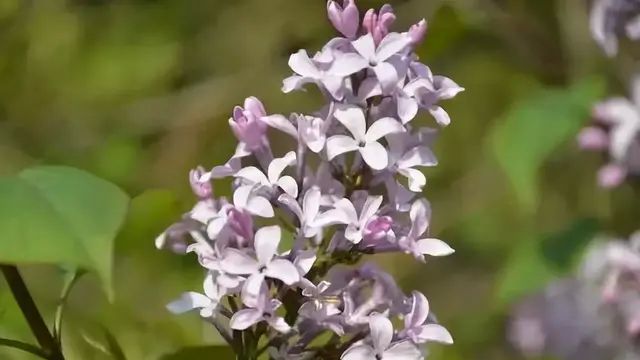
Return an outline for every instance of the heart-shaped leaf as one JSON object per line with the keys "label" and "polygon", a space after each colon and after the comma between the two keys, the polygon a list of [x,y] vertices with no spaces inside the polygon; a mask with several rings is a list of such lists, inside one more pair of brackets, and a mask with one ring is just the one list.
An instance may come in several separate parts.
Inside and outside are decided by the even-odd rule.
{"label": "heart-shaped leaf", "polygon": [[0,262],[21,264],[34,263],[65,264],[89,269],[95,271],[104,284],[107,292],[111,296],[111,278],[113,250],[113,241],[126,215],[128,204],[128,196],[116,186],[84,171],[68,167],[48,166],[29,168],[16,176],[0,178],[0,258]]}

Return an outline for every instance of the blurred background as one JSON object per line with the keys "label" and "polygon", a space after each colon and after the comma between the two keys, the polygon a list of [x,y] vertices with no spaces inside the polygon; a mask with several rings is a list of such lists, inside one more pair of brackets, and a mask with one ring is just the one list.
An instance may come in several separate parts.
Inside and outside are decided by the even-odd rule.
{"label": "blurred background", "polygon": [[[116,183],[134,198],[128,220],[116,242],[115,299],[110,304],[95,277],[83,277],[72,293],[66,316],[65,347],[70,359],[106,359],[104,326],[119,340],[128,359],[158,359],[180,347],[214,343],[220,339],[194,314],[173,317],[163,306],[184,291],[198,289],[203,275],[194,259],[155,250],[153,238],[194,204],[187,178],[188,170],[200,164],[208,168],[225,162],[234,151],[236,141],[226,123],[233,107],[251,94],[262,99],[269,113],[313,111],[321,104],[322,98],[314,91],[285,95],[280,92],[281,80],[291,73],[286,64],[289,54],[303,48],[316,51],[333,35],[322,0],[0,0],[0,174],[12,174],[34,164],[63,164],[82,168]],[[505,337],[508,312],[521,297],[572,271],[592,236],[600,231],[625,237],[637,228],[640,205],[638,189],[628,184],[610,192],[597,188],[595,173],[604,159],[578,150],[574,135],[588,121],[592,103],[611,94],[624,95],[634,56],[627,51],[613,60],[606,58],[590,37],[587,1],[575,0],[391,0],[398,17],[395,28],[403,31],[424,16],[429,24],[427,39],[417,52],[436,74],[447,75],[467,90],[444,105],[454,120],[442,131],[435,148],[441,165],[426,171],[428,182],[424,195],[433,203],[432,233],[455,247],[456,255],[418,264],[401,255],[374,258],[397,277],[405,291],[416,287],[428,296],[439,319],[452,332],[456,343],[451,347],[432,346],[432,360],[485,359],[518,359]],[[63,278],[54,266],[23,267],[27,282],[44,313],[52,317]],[[0,336],[32,341],[31,336],[4,282],[0,280]],[[31,359],[26,355],[0,347],[0,359]],[[358,0],[359,9],[382,6],[383,0]],[[229,194],[227,189],[216,188],[217,195]],[[430,117],[418,121],[435,126]]]}

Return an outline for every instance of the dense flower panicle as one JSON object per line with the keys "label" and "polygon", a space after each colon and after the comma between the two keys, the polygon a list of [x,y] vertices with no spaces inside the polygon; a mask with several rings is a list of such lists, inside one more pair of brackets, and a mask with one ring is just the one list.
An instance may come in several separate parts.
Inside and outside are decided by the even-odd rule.
{"label": "dense flower panicle", "polygon": [[630,240],[606,239],[596,242],[587,253],[580,270],[573,278],[556,281],[541,292],[525,298],[515,309],[509,328],[509,338],[513,345],[524,354],[536,358],[545,355],[552,355],[563,360],[598,360],[603,359],[622,360],[640,358],[640,232],[631,236]]}
{"label": "dense flower panicle", "polygon": [[640,39],[640,1],[636,0],[595,0],[592,8],[590,24],[592,34],[597,43],[603,48],[607,55],[612,56],[616,55],[618,51],[619,36],[626,36],[632,40],[636,40]]}
{"label": "dense flower panicle", "polygon": [[586,150],[605,152],[610,161],[599,170],[598,177],[598,183],[605,188],[617,187],[629,176],[635,176],[640,175],[640,77],[635,77],[632,86],[632,100],[620,97],[612,98],[597,104],[594,108],[593,114],[595,122],[581,131],[578,136],[579,145]]}
{"label": "dense flower panicle", "polygon": [[[272,358],[297,359],[306,356],[341,357],[345,359],[424,359],[422,344],[429,342],[452,343],[450,332],[435,322],[426,297],[417,291],[405,296],[392,276],[370,263],[356,265],[366,255],[389,252],[406,253],[423,262],[426,256],[445,256],[454,252],[448,244],[427,235],[431,214],[429,203],[420,196],[427,180],[419,168],[437,165],[431,146],[438,129],[421,126],[415,118],[424,109],[440,127],[448,125],[451,119],[439,103],[465,90],[449,78],[432,74],[413,51],[426,36],[427,24],[423,19],[404,33],[392,32],[395,15],[390,5],[366,12],[362,21],[354,0],[327,2],[328,19],[340,34],[311,57],[304,49],[292,54],[288,62],[294,74],[283,81],[283,93],[316,85],[328,104],[314,114],[269,115],[261,101],[251,96],[233,110],[229,123],[239,143],[230,161],[209,171],[199,167],[189,173],[189,180],[198,202],[191,211],[156,239],[156,246],[180,253],[194,253],[207,274],[203,292],[187,292],[168,306],[175,314],[198,308],[201,316],[211,321],[227,340],[239,331],[246,334],[230,342],[240,358],[254,359],[258,340],[266,338]],[[274,155],[266,132],[270,127],[295,140],[289,152]],[[231,178],[234,195],[229,200],[215,196],[212,180]],[[314,339],[326,333],[334,335],[322,348],[308,346]],[[395,319],[404,320],[404,325],[394,330]]]}

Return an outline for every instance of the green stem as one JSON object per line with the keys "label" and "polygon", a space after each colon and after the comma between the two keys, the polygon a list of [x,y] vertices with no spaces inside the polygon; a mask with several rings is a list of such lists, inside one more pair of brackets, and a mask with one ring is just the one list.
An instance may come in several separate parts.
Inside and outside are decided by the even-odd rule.
{"label": "green stem", "polygon": [[60,348],[56,340],[50,332],[31,295],[25,283],[16,266],[12,265],[0,265],[0,268],[18,305],[26,320],[31,331],[36,339],[47,359],[52,360],[65,360]]}
{"label": "green stem", "polygon": [[61,344],[62,338],[62,321],[67,301],[73,287],[78,280],[85,272],[81,270],[76,270],[73,274],[71,278],[66,282],[62,290],[58,306],[57,305],[55,316],[53,328],[53,335],[56,340],[58,344]]}
{"label": "green stem", "polygon": [[15,340],[0,338],[0,346],[4,346],[13,348],[27,352],[44,359],[49,359],[46,353],[36,346],[30,344]]}

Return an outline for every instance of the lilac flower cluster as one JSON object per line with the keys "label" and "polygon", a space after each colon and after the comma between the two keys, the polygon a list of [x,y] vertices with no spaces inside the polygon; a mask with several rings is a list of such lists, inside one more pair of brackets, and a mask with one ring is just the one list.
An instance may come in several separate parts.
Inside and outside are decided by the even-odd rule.
{"label": "lilac flower cluster", "polygon": [[613,56],[617,54],[618,50],[619,36],[626,35],[629,39],[634,40],[640,39],[640,1],[636,0],[595,0],[593,6],[590,24],[592,35],[596,41],[609,56]]}
{"label": "lilac flower cluster", "polygon": [[[416,290],[406,297],[392,276],[370,263],[360,263],[365,255],[402,251],[423,262],[430,256],[445,256],[454,252],[445,242],[428,236],[431,208],[420,194],[427,180],[419,168],[438,164],[430,146],[438,130],[419,126],[415,119],[421,109],[429,113],[441,127],[449,124],[451,119],[439,103],[465,90],[448,78],[432,74],[427,66],[419,62],[414,50],[426,35],[427,23],[423,20],[402,33],[390,31],[396,16],[389,5],[367,11],[362,20],[354,0],[341,2],[328,1],[328,18],[341,35],[332,39],[312,57],[303,49],[290,56],[289,65],[294,74],[283,81],[282,91],[286,93],[314,84],[324,96],[328,104],[314,114],[269,115],[260,100],[251,96],[233,110],[229,123],[239,143],[229,162],[208,171],[200,166],[188,175],[198,202],[190,212],[156,239],[156,246],[180,253],[195,253],[206,273],[202,292],[187,292],[167,307],[175,314],[197,309],[202,317],[213,323],[241,359],[253,359],[267,349],[274,359],[337,358],[348,360],[381,359],[423,359],[425,342],[453,343],[450,333],[433,319],[427,298]],[[274,156],[268,133],[274,130],[294,139],[291,151]],[[213,180],[232,178],[233,196],[230,200],[214,197]],[[404,324],[394,329],[397,318]],[[327,339],[317,346],[318,339]]]}
{"label": "lilac flower cluster", "polygon": [[586,127],[578,134],[578,142],[582,149],[605,152],[610,160],[608,164],[604,165],[598,173],[598,184],[605,188],[611,188],[619,186],[627,177],[640,175],[640,78],[635,77],[632,86],[632,101],[622,97],[611,98],[598,104],[594,107],[593,114],[595,121],[592,125]]}
{"label": "lilac flower cluster", "polygon": [[536,358],[545,355],[552,355],[564,360],[591,360],[610,359],[621,360],[636,359],[640,357],[640,232],[636,232],[629,241],[609,238],[596,242],[587,253],[578,274],[571,278],[559,280],[549,285],[541,292],[528,297],[518,304],[512,317],[509,328],[509,339],[516,348],[525,355]]}

